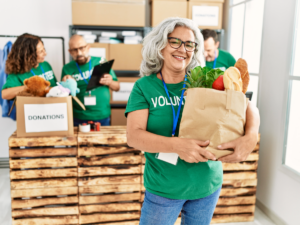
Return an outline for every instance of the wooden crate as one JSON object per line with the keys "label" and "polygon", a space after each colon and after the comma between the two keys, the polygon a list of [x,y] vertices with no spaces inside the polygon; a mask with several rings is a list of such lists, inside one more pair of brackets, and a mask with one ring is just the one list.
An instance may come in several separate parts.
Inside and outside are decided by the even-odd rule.
{"label": "wooden crate", "polygon": [[[254,216],[256,197],[257,175],[257,170],[259,155],[259,149],[260,135],[259,137],[258,143],[253,151],[248,157],[246,161],[239,163],[223,163],[223,183],[219,199],[212,219],[211,224],[221,223],[236,222],[245,222],[254,221]],[[142,196],[141,201],[143,201],[144,197],[145,188],[143,185],[142,190]],[[174,225],[180,225],[181,221],[180,216]],[[142,160],[143,165],[142,169],[144,173],[145,156]]]}
{"label": "wooden crate", "polygon": [[9,139],[10,174],[11,184],[12,211],[13,225],[46,224],[78,224],[79,214],[78,203],[77,164],[77,136],[65,137],[39,137],[17,138],[15,132]]}
{"label": "wooden crate", "polygon": [[80,214],[79,219],[79,224],[99,223],[109,225],[133,225],[139,223],[141,204],[141,192],[142,156],[138,150],[127,147],[126,132],[126,126],[115,126],[113,127],[101,127],[101,132],[78,133],[78,158],[79,210]]}

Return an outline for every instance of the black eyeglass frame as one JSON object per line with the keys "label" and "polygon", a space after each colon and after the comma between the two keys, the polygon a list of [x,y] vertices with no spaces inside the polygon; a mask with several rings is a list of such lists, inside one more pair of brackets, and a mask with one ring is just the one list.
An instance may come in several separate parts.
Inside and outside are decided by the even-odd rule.
{"label": "black eyeglass frame", "polygon": [[84,51],[87,46],[87,44],[84,46],[82,46],[77,48],[69,49],[69,51],[75,53],[76,52],[77,53],[80,49],[80,51]]}
{"label": "black eyeglass frame", "polygon": [[[198,44],[195,42],[187,41],[185,42],[178,38],[172,37],[168,37],[168,40],[172,39],[176,39],[181,41],[181,43],[178,48],[173,47],[170,43],[169,41],[169,43],[171,47],[175,49],[179,49],[180,48],[183,43],[184,45],[184,47],[187,52],[195,52],[193,51],[198,50],[196,49]],[[195,44],[195,48],[194,49],[190,51],[191,50],[187,50],[185,45],[187,42],[194,43]]]}

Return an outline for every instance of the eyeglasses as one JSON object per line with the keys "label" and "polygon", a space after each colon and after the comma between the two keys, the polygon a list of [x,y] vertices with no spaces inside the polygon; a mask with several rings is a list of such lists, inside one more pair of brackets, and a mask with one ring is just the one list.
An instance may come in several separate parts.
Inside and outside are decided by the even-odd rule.
{"label": "eyeglasses", "polygon": [[70,52],[73,53],[80,51],[82,51],[80,52],[84,51],[87,46],[87,45],[83,46],[82,46],[78,48],[69,49]]}
{"label": "eyeglasses", "polygon": [[181,39],[172,37],[170,37],[168,38],[170,46],[175,49],[176,49],[180,48],[183,43],[184,45],[184,47],[186,51],[191,52],[195,50],[197,46],[197,43],[190,41],[183,42]]}

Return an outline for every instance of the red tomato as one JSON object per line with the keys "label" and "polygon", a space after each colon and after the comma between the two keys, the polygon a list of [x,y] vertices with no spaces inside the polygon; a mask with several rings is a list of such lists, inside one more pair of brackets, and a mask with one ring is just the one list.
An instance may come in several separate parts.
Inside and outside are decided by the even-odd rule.
{"label": "red tomato", "polygon": [[220,76],[216,79],[212,85],[212,88],[218,90],[223,90],[221,91],[225,90],[224,84],[223,81],[223,75]]}

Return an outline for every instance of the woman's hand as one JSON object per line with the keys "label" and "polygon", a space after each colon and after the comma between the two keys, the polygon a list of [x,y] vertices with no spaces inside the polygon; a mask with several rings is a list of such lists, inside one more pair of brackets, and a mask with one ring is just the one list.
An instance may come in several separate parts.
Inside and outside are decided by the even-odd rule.
{"label": "woman's hand", "polygon": [[217,147],[221,150],[232,149],[234,150],[234,153],[220,158],[217,160],[220,161],[230,163],[235,163],[243,161],[245,161],[249,155],[254,149],[257,143],[258,138],[258,134],[249,134],[235,140],[231,142],[225,143]]}
{"label": "woman's hand", "polygon": [[209,145],[209,141],[205,141],[205,142],[193,139],[175,138],[177,139],[175,140],[174,141],[174,151],[178,154],[181,159],[189,163],[207,162],[209,158],[211,160],[216,160],[216,157],[210,152],[204,148],[201,147],[205,147]]}

